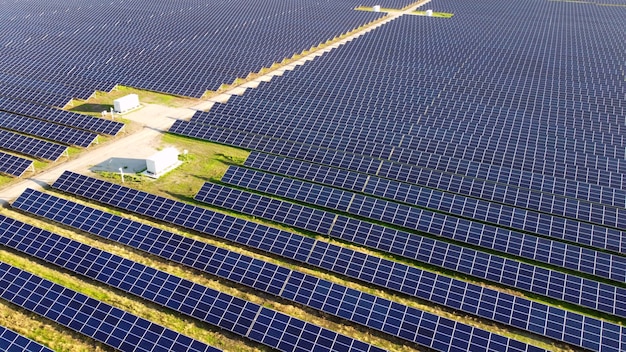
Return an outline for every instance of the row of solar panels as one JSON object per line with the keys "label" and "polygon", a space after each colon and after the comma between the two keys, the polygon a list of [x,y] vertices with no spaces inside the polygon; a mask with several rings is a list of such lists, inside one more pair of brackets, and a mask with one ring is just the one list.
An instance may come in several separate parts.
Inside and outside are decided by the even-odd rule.
{"label": "row of solar panels", "polygon": [[[296,241],[295,235],[270,229],[203,209],[77,174],[67,172],[52,186],[57,189],[202,232],[266,250],[386,288],[413,295],[443,305],[593,350],[619,350],[624,343],[619,336],[625,336],[617,325],[513,296],[458,280],[453,280],[410,267],[321,242],[302,238]],[[338,286],[316,278],[305,279],[306,274],[297,275],[289,274],[289,269],[284,269],[198,242],[50,195],[28,189],[14,202],[13,207],[81,230],[135,247],[174,261],[230,279],[339,316],[390,333],[397,330],[400,337],[408,338],[407,331],[393,329],[388,317],[390,311],[381,315],[379,322],[346,313],[350,304],[357,304],[347,297],[364,298],[363,294],[348,293],[351,289],[339,289],[343,294],[336,305],[329,305],[328,300],[310,295],[336,291]],[[520,288],[530,291],[544,286],[548,295],[563,291],[558,297],[564,301],[575,296],[578,289],[577,303],[604,310],[608,285],[594,283],[587,279],[578,279],[569,274],[561,275],[553,271],[518,264],[518,273],[505,269],[501,278],[505,284],[512,278],[519,278]],[[470,265],[468,274],[475,275],[483,263],[490,266],[482,268],[493,277],[497,257],[487,254],[479,256],[480,260],[470,258],[471,250],[460,247],[458,252],[449,244],[442,246],[430,241],[431,253],[445,253],[449,260],[457,260],[458,265],[439,264],[465,272],[462,265]],[[257,211],[247,211],[230,189],[227,195],[208,191],[205,186],[196,199],[218,203],[226,199],[234,200],[232,208],[257,216],[263,216]],[[275,200],[266,204],[264,214],[282,214],[289,218],[285,223],[295,225],[312,223],[303,218],[307,213],[292,205],[293,212],[286,215]],[[406,312],[408,321],[422,321],[432,327],[447,326],[428,323],[432,318],[427,318],[394,304],[395,310]],[[369,238],[364,244],[378,243],[384,247],[383,238],[402,238],[385,232],[379,239]],[[420,260],[430,257],[430,264],[436,264],[439,259],[434,255],[426,256],[418,250]],[[287,284],[293,276],[308,284]],[[438,350],[449,350],[450,346],[436,344],[430,346]],[[414,341],[425,345],[424,336]],[[508,305],[507,316],[500,308]],[[546,282],[537,281],[539,277],[546,278]],[[500,258],[506,262],[510,267],[511,260]],[[364,306],[377,307],[375,302]],[[414,252],[408,247],[406,253]],[[318,214],[315,219],[324,218]],[[542,324],[540,316],[546,319]],[[594,300],[593,291],[598,295]],[[377,231],[367,231],[373,235]]]}
{"label": "row of solar panels", "polygon": [[[467,169],[465,177],[456,165],[451,165],[448,172],[437,170],[438,163],[419,166],[404,164],[316,146],[269,138],[251,133],[245,133],[213,126],[197,124],[180,120],[175,122],[169,131],[173,133],[253,150],[335,167],[399,181],[416,184],[515,206],[579,220],[610,226],[614,226],[625,210],[608,205],[599,204],[583,199],[572,199],[572,195],[585,195],[575,190],[553,187],[553,183],[547,182],[543,191],[507,185],[506,180],[525,182],[532,181],[513,170],[499,173],[488,168],[475,176],[477,170]],[[544,188],[544,183],[532,182],[533,188]],[[548,193],[553,190],[560,191],[563,195]]]}
{"label": "row of solar panels", "polygon": [[[334,283],[199,242],[51,195],[27,189],[13,204],[14,208],[143,250],[161,257],[235,281],[380,331],[441,351],[464,351],[469,347],[477,351],[541,351],[529,345]],[[256,305],[243,301],[103,251],[8,218],[3,217],[0,238],[2,244],[167,307],[283,351],[302,351],[306,349],[375,351],[379,349]],[[240,221],[224,216],[218,228],[202,222],[221,215],[206,210],[66,171],[52,187],[102,202],[132,209],[158,219],[187,227],[202,226],[207,234],[220,237],[220,231],[230,240],[248,233],[239,228]],[[477,297],[483,288],[458,281],[453,282],[443,277],[429,277],[427,273],[420,279],[420,271],[397,263],[396,269],[412,270],[416,279],[425,280],[419,287],[430,287],[431,295],[458,299],[460,305],[464,295],[447,293],[462,289]],[[587,346],[598,346],[603,340],[615,338],[612,334],[588,335],[582,331],[557,331],[551,333]],[[293,246],[294,235],[266,228],[268,237],[264,239],[252,236],[262,242]],[[513,305],[548,311],[548,307],[517,297],[488,291]],[[591,332],[592,326],[605,327],[603,322],[563,311],[561,319],[579,321]],[[311,257],[328,256],[325,262],[338,260],[335,253],[329,250],[335,246],[314,241],[321,252],[313,250]],[[529,315],[524,322],[511,316],[514,326],[522,325],[531,329],[545,331],[545,326]],[[87,329],[76,322],[67,326],[91,336],[102,336],[102,332]],[[41,294],[46,298],[61,290],[54,287]],[[22,305],[28,309],[35,305],[36,295]],[[46,317],[51,315],[36,306],[32,310]],[[387,266],[380,261],[380,275],[390,275],[384,271]],[[429,279],[438,282],[436,291],[429,283]],[[469,309],[477,310],[478,306],[470,308],[471,301],[462,302]],[[7,285],[7,290],[13,292],[15,286]],[[98,339],[108,344],[110,337]],[[623,343],[618,339],[612,342],[618,346]],[[129,342],[118,337],[123,346]],[[613,331],[610,325],[601,331]],[[367,265],[360,271],[366,276]],[[482,309],[495,306],[481,304]],[[199,212],[203,213],[200,219],[194,216]],[[65,307],[55,305],[55,311]],[[115,193],[114,199],[105,199]],[[18,275],[31,275],[21,271]],[[244,227],[254,227],[253,222]],[[279,240],[284,235],[291,237]]]}
{"label": "row of solar panels", "polygon": [[[31,158],[55,161],[67,153],[67,146],[87,147],[96,142],[99,134],[115,135],[124,128],[122,123],[69,112],[9,98],[0,98],[0,149],[26,156]],[[18,177],[22,176],[26,171],[33,168],[33,160],[26,158],[6,153],[0,151],[0,173]]]}

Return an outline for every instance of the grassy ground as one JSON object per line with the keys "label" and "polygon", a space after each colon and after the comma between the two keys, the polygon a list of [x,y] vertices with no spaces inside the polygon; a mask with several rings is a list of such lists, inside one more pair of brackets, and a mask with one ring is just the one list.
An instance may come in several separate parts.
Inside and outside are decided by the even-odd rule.
{"label": "grassy ground", "polygon": [[[451,13],[439,12],[433,12],[431,17],[444,18],[450,18],[454,16],[455,15]],[[413,15],[423,16],[427,16],[426,11],[416,11],[411,13]]]}
{"label": "grassy ground", "polygon": [[[229,166],[234,164],[241,165],[250,153],[244,150],[218,144],[201,142],[195,139],[166,133],[162,138],[161,142],[162,148],[175,147],[181,152],[187,149],[187,154],[180,157],[185,161],[180,167],[155,180],[145,176],[130,177],[126,174],[125,179],[128,186],[141,190],[172,198],[189,201],[206,181],[219,180]],[[118,173],[108,173],[101,176],[113,182],[122,182]]]}
{"label": "grassy ground", "polygon": [[[158,104],[173,107],[188,107],[197,104],[200,100],[191,98],[181,97],[161,93],[142,90],[124,86],[118,86],[110,92],[103,92],[97,91],[88,100],[74,100],[71,104],[66,107],[67,110],[78,113],[101,117],[103,111],[109,112],[113,105],[114,100],[129,94],[137,94],[141,103]],[[105,117],[110,118],[108,114]]]}

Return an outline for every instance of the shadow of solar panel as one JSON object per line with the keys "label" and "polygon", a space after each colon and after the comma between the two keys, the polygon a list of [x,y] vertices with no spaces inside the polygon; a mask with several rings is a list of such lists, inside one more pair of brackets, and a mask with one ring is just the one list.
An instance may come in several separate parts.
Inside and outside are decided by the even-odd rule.
{"label": "shadow of solar panel", "polygon": [[566,240],[616,252],[626,252],[623,231],[589,224],[501,204],[486,201],[401,182],[305,162],[297,160],[253,152],[247,159],[244,166],[268,172],[272,172],[322,184],[337,187],[378,197],[446,212],[503,226]]}
{"label": "shadow of solar panel", "polygon": [[[180,236],[43,193],[28,189],[12,204],[15,208],[146,251],[158,256],[252,287],[367,326],[372,325],[368,319],[372,307],[360,306],[358,315],[350,311],[350,304],[326,305],[329,296],[343,296],[351,302],[376,300],[373,296],[307,275]],[[532,306],[535,313],[532,317],[516,310],[513,326],[525,329],[531,328],[534,332],[545,335],[547,322],[536,316],[543,311],[546,317],[549,308],[555,313],[554,308],[531,302],[521,298],[426,272],[397,263],[355,252],[338,255],[340,270],[332,268],[337,273],[354,277],[382,287],[410,294],[506,324],[511,324],[512,317],[504,314],[496,314],[497,302],[511,303],[515,306]],[[395,318],[403,327],[405,319],[409,319],[419,331],[424,322],[419,323],[417,317],[424,314],[415,309],[394,303],[395,310],[407,312],[404,317],[399,316]],[[588,318],[563,311],[564,321],[580,321],[583,326],[595,326],[595,322],[587,323]],[[448,293],[452,291],[459,295],[470,295],[476,299],[476,304],[465,302],[457,296]],[[403,337],[415,342],[418,334],[405,327]],[[355,256],[363,260],[348,263]],[[387,333],[394,334],[393,330],[383,329]],[[422,336],[420,341],[427,342]],[[433,291],[433,282],[437,289]],[[553,327],[557,324],[553,319]]]}
{"label": "shadow of solar panel", "polygon": [[[442,267],[560,300],[588,307],[619,316],[626,316],[626,290],[614,286],[501,257],[440,241],[413,235],[393,229],[368,223],[347,221],[343,223],[336,223],[333,228],[346,229],[336,232],[345,240]],[[89,177],[67,171],[51,187],[158,219],[210,235],[218,237],[331,270],[339,253],[344,250],[340,247],[229,216]],[[385,242],[381,243],[380,238],[409,239],[414,239],[401,246],[392,246]]]}
{"label": "shadow of solar panel", "polygon": [[0,152],[0,172],[9,175],[19,177],[23,175],[33,164],[33,161],[8,154]]}
{"label": "shadow of solar panel", "polygon": [[112,121],[53,108],[31,103],[21,101],[13,99],[0,97],[0,109],[12,113],[33,117],[41,120],[53,122],[72,127],[107,135],[117,135],[122,129],[124,125],[123,123]]}
{"label": "shadow of solar panel", "polygon": [[[577,246],[484,224],[471,220],[467,220],[351,192],[234,166],[230,166],[222,178],[222,182],[306,203],[363,217],[379,222],[395,225],[435,236],[442,237],[570,269],[621,282],[626,282],[626,258]],[[314,210],[310,208],[243,192],[207,183],[195,198],[211,204],[233,209],[246,208],[245,212],[270,219],[313,231],[318,224],[310,214]],[[434,204],[453,204],[451,198],[439,196],[432,200]],[[469,206],[474,210],[471,217],[475,219],[474,212],[484,211],[470,202]],[[353,221],[340,215],[333,223]],[[329,213],[321,211],[317,211],[316,219]],[[337,230],[329,229],[320,234],[333,234]],[[500,216],[500,214],[484,214],[487,218]],[[394,246],[395,240],[386,240]],[[276,213],[271,209],[282,209]],[[575,229],[585,228],[577,225]],[[280,218],[274,214],[282,214]],[[306,228],[301,224],[309,224]],[[409,237],[404,241],[412,241]],[[209,194],[210,189],[216,190]]]}
{"label": "shadow of solar panel", "polygon": [[19,132],[57,142],[82,147],[88,147],[97,139],[97,134],[85,131],[75,129],[60,125],[26,117],[8,113],[0,112],[0,127],[17,132]]}
{"label": "shadow of solar panel", "polygon": [[[247,301],[213,290],[209,288],[135,262],[6,217],[0,217],[0,221],[8,227],[0,237],[4,245],[96,280],[169,308],[277,349],[283,351],[304,351],[308,348],[314,350],[342,351],[347,350],[370,352],[383,350],[367,344]],[[182,351],[184,346],[157,346],[163,350]],[[308,333],[311,338],[303,337]],[[205,346],[201,350],[209,349]]]}
{"label": "shadow of solar panel", "polygon": [[215,352],[219,350],[112,306],[7,264],[0,262],[0,297],[5,300],[51,320],[121,351],[154,351],[159,350],[182,351],[208,351]]}
{"label": "shadow of solar panel", "polygon": [[26,136],[0,129],[0,148],[12,151],[34,157],[54,161],[58,160],[67,150],[66,146],[61,145],[49,142]]}
{"label": "shadow of solar panel", "polygon": [[17,351],[36,352],[52,352],[52,350],[15,332],[4,327],[0,326],[0,350],[5,351],[12,351],[19,352]]}

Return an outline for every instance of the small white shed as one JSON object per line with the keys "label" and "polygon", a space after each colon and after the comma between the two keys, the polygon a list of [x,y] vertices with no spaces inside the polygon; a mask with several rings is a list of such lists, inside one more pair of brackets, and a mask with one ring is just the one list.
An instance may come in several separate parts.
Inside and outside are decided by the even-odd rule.
{"label": "small white shed", "polygon": [[117,113],[124,113],[129,111],[140,107],[139,98],[137,94],[130,94],[123,97],[114,100],[114,111]]}
{"label": "small white shed", "polygon": [[161,151],[146,159],[146,168],[145,175],[150,177],[157,178],[181,165],[182,163],[179,159],[179,153],[177,149],[172,147],[164,149]]}

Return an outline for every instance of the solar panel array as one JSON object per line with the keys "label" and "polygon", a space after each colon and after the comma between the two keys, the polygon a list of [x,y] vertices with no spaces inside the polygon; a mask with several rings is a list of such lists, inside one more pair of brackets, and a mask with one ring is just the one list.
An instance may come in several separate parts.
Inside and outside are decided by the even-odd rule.
{"label": "solar panel array", "polygon": [[[2,13],[0,33],[4,39],[0,44],[2,75],[9,78],[0,90],[0,95],[51,106],[63,106],[78,92],[64,87],[107,91],[117,84],[186,96],[199,97],[208,90],[216,90],[224,83],[229,84],[239,77],[243,77],[351,31],[384,15],[380,13],[353,10],[362,2],[354,0],[329,1],[314,3],[304,1],[282,2],[254,2],[235,0],[216,3],[199,3],[193,0],[184,0],[173,3],[166,1],[143,1],[128,3],[95,4],[87,0],[74,1],[71,5],[60,1],[37,1],[28,3],[14,2]],[[411,1],[401,0],[387,0],[389,6],[407,6]],[[256,10],[242,12],[241,8],[253,8]],[[110,38],[116,38],[115,44],[110,42]]]}
{"label": "solar panel array", "polygon": [[33,161],[23,158],[1,152],[0,153],[0,173],[18,177],[22,176],[27,170],[33,166]]}
{"label": "solar panel array", "polygon": [[31,352],[52,352],[52,350],[15,332],[4,327],[0,326],[0,350],[4,351],[13,352],[20,352],[24,351]]}
{"label": "solar panel array", "polygon": [[[341,308],[341,313],[330,311],[320,304],[312,304],[304,290],[316,292],[316,301],[323,302],[324,294],[316,291],[332,287],[331,291],[351,292],[345,296],[358,297],[364,296],[341,286],[262,261],[196,241],[98,210],[33,190],[27,190],[13,203],[13,207],[63,224],[78,229],[119,242],[218,276],[241,283],[266,292],[322,309],[328,313],[346,317],[346,307]],[[337,263],[331,270],[337,273],[350,276],[387,289],[395,290],[469,313],[551,337],[581,346],[601,346],[608,351],[610,346],[619,347],[622,342],[602,333],[588,335],[585,331],[592,331],[594,326],[607,325],[602,331],[615,331],[615,327],[610,324],[511,295],[469,283],[426,272],[412,267],[356,252],[352,254],[345,252],[338,256],[342,261],[357,257],[363,259],[351,261],[348,265]],[[531,307],[530,310],[512,308],[507,314],[495,308],[509,304],[513,307]],[[304,286],[294,285],[292,281],[310,283]],[[576,331],[577,321],[582,325],[581,331]],[[403,335],[408,338],[410,334],[407,329]],[[470,295],[473,301],[461,298]],[[564,326],[567,332],[558,329]],[[364,315],[367,310],[361,306]],[[551,324],[547,323],[549,314]],[[373,270],[376,266],[382,270]],[[416,311],[408,307],[407,311]],[[422,336],[422,343],[427,340]],[[626,336],[619,333],[615,336]],[[562,321],[563,325],[556,323]]]}
{"label": "solar panel array", "polygon": [[[570,2],[525,0],[520,2],[434,0],[427,7],[456,14],[452,19],[405,15],[238,97],[174,124],[169,132],[254,150],[244,167],[230,167],[221,184],[205,183],[195,200],[284,224],[407,260],[408,265],[314,239],[66,171],[52,187],[158,220],[227,240],[390,291],[403,293],[452,309],[592,351],[623,351],[626,337],[619,322],[626,317],[626,266],[624,239],[626,224],[626,141],[623,136],[626,107],[623,71],[625,16],[622,7]],[[193,1],[94,4],[79,0],[70,5],[37,0],[13,4],[0,15],[0,33],[7,32],[0,46],[0,110],[57,123],[75,118],[35,104],[57,105],[76,95],[119,83],[194,97],[382,16],[352,9],[355,1],[265,3],[243,17],[233,10],[256,5],[236,0],[204,5]],[[13,207],[186,265],[436,350],[536,350],[530,345],[283,267],[202,243],[30,189],[15,202]],[[281,350],[292,350],[299,343],[329,346],[341,335],[320,329],[311,337],[282,334],[293,318],[228,298],[207,288],[191,289],[196,297],[173,297],[181,279],[20,223],[18,232],[9,225],[0,238],[4,244],[212,323]],[[455,271],[464,279],[497,283],[497,290],[419,269],[412,264]],[[100,47],[94,43],[108,37],[120,38],[110,47]],[[18,133],[34,132],[36,127],[20,122]],[[389,0],[384,6],[404,6],[403,0]],[[65,55],[69,43],[77,43],[73,56]],[[94,122],[77,119],[82,129]],[[234,317],[226,319],[230,307],[235,307]],[[210,315],[219,306],[219,317]]]}
{"label": "solar panel array", "polygon": [[[626,21],[622,8],[584,3],[527,1],[508,3],[485,0],[470,2],[435,0],[427,7],[456,14],[451,20],[406,15],[331,52],[223,104],[215,104],[209,112],[196,112],[190,121],[177,121],[169,132],[253,150],[245,165],[258,171],[231,166],[220,182],[231,186],[206,183],[195,198],[212,205],[314,232],[484,279],[624,318],[622,290],[626,277],[624,234],[626,227],[626,141],[623,137],[626,105],[621,63],[626,47],[621,39]],[[506,258],[495,255],[493,251],[503,252]]]}
{"label": "solar panel array", "polygon": [[30,103],[11,98],[6,98],[0,97],[0,110],[12,113],[36,118],[42,120],[56,123],[101,134],[110,135],[115,135],[122,130],[124,124],[116,121],[112,121],[53,108],[42,105]]}
{"label": "solar panel array", "polygon": [[[351,252],[346,249],[231,217],[111,183],[67,171],[52,185],[55,188],[121,208],[242,244],[254,247],[331,270],[342,253]],[[390,252],[398,254],[411,255],[416,259],[471,275],[498,282],[559,300],[566,301],[620,316],[624,316],[626,307],[622,305],[626,297],[626,292],[621,288],[511,260],[462,247],[422,238],[406,247],[390,247]],[[373,247],[379,244],[383,249],[386,244],[380,238],[400,238],[407,235],[388,228],[385,232],[381,226],[380,229],[359,232],[371,235],[373,238],[355,238],[354,233],[347,231],[344,239]],[[351,253],[341,261],[347,263],[364,261]],[[325,263],[323,257],[328,257]]]}
{"label": "solar panel array", "polygon": [[[617,252],[625,253],[624,238],[623,231],[537,212],[473,198],[401,182],[305,162],[261,153],[254,152],[246,159],[245,166],[265,171],[297,178],[329,186],[341,188],[407,204],[423,207],[519,230],[526,231]],[[618,208],[612,208],[617,211],[616,221],[623,222]]]}
{"label": "solar panel array", "polygon": [[9,113],[0,112],[0,127],[6,129],[65,144],[82,147],[89,147],[97,138],[97,134],[43,121]]}
{"label": "solar panel array", "polygon": [[[19,100],[0,96],[0,139],[0,147],[8,151],[35,158],[56,161],[66,152],[67,147],[53,142],[82,147],[88,147],[97,140],[97,133],[115,135],[124,127],[123,123],[96,118]],[[33,161],[28,159],[0,152],[0,172],[12,176],[20,177],[28,170],[32,168]],[[0,80],[3,76],[0,72]]]}
{"label": "solar panel array", "polygon": [[121,351],[161,351],[165,350],[194,351],[208,351],[215,352],[219,350],[180,334],[176,332],[107,304],[7,264],[0,262],[0,298],[58,323]]}
{"label": "solar panel array", "polygon": [[67,146],[45,141],[15,133],[0,129],[0,148],[33,157],[43,159],[54,161],[58,160],[63,154],[67,152]]}
{"label": "solar panel array", "polygon": [[[75,227],[85,228],[109,238],[125,237],[122,241],[166,258],[175,260],[205,271],[267,292],[292,301],[300,303],[347,320],[443,351],[448,351],[461,337],[470,334],[470,344],[473,350],[526,350],[526,346],[516,344],[487,332],[458,323],[452,332],[446,333],[444,327],[454,325],[453,321],[337,284],[295,271],[194,241],[117,217],[33,191],[28,191],[16,201],[16,207],[49,218],[63,219],[63,223]],[[530,316],[519,316],[520,323],[527,327],[530,323]],[[533,318],[533,323],[538,327],[543,325]],[[114,233],[97,229],[112,228]],[[530,301],[521,300],[518,304],[530,304]],[[107,221],[97,221],[102,217],[111,219]],[[138,227],[144,235],[136,235]],[[515,301],[511,295],[506,298]],[[480,288],[472,287],[478,292]]]}
{"label": "solar panel array", "polygon": [[[318,350],[339,351],[346,350],[372,352],[383,350],[275,311],[172,275],[124,258],[6,217],[1,216],[2,230],[0,241],[4,245],[119,289],[219,327],[228,330],[282,351],[305,351]],[[209,346],[193,346],[190,338],[187,344],[169,345],[155,341],[159,350],[181,351],[185,350],[207,350]],[[524,347],[518,351],[527,351]]]}
{"label": "solar panel array", "polygon": [[[246,169],[231,166],[222,178],[222,182],[301,202],[347,213],[380,222],[398,226],[421,233],[441,237],[538,261],[591,274],[621,282],[626,282],[626,258],[556,241],[496,227],[470,220],[461,219],[432,211],[417,208],[329,187]],[[255,198],[255,196],[242,193],[207,183],[199,192],[195,199],[215,205],[234,208],[241,207],[240,203],[247,204],[241,198]],[[254,215],[264,214],[275,217],[305,218],[305,214],[290,203],[274,200],[257,195],[256,200],[246,208],[254,210]],[[332,235],[336,231],[331,223],[351,221],[343,217],[333,217],[332,213],[328,213],[327,227],[320,233]],[[443,203],[448,201],[444,198],[434,200]],[[602,242],[601,234],[597,232],[598,241]],[[279,208],[284,209],[278,213],[271,210]],[[301,219],[300,223],[311,224]],[[503,216],[493,212],[492,216]],[[305,229],[315,231],[310,226]],[[236,198],[234,193],[240,193]],[[214,188],[215,192],[208,191]]]}
{"label": "solar panel array", "polygon": [[[219,127],[177,120],[170,129],[170,132],[221,143],[234,145],[248,149],[271,153],[359,172],[411,183],[418,184],[489,200],[566,217],[610,226],[617,221],[617,214],[626,213],[623,209],[584,200],[580,200],[525,188],[521,188],[478,178],[464,177],[454,174],[440,171],[427,167],[421,167],[370,157],[277,139],[266,138],[257,134],[240,132]],[[509,173],[501,177],[511,177]]]}

